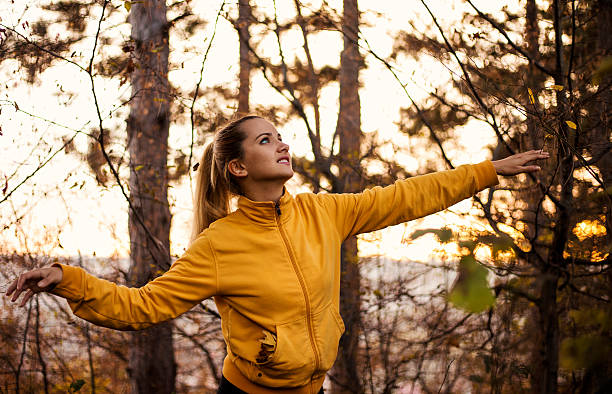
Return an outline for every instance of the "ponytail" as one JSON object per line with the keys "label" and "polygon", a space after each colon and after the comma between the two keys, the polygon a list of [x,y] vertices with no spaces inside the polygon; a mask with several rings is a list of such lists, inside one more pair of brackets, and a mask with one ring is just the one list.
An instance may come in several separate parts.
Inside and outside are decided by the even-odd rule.
{"label": "ponytail", "polygon": [[191,239],[192,243],[201,232],[207,228],[215,221],[228,215],[231,196],[241,194],[239,186],[228,170],[228,164],[231,160],[242,157],[242,143],[247,135],[238,127],[246,120],[260,117],[253,115],[248,115],[232,121],[217,132],[213,141],[205,149],[196,175],[196,188],[194,198],[194,218]]}

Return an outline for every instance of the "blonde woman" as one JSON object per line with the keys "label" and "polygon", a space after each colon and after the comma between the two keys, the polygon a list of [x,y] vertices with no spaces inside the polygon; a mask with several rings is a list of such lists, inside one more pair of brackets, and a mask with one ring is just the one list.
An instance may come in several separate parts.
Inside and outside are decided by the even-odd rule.
{"label": "blonde woman", "polygon": [[[540,167],[526,163],[549,157],[547,152],[532,151],[514,155],[502,160],[462,166],[455,169],[402,180],[384,188],[376,187],[359,194],[289,194],[283,186],[293,175],[289,147],[271,123],[258,116],[246,116],[232,122],[217,132],[213,141],[205,150],[199,170],[195,204],[194,235],[190,247],[164,274],[140,288],[127,288],[95,277],[76,267],[58,264],[24,273],[8,287],[7,294],[15,302],[22,292],[21,307],[36,293],[46,291],[66,299],[76,315],[95,324],[121,330],[137,330],[177,317],[205,299],[213,296],[220,314],[227,351],[219,393],[321,393],[325,375],[335,361],[339,340],[345,328],[339,313],[340,279],[340,245],[349,236],[380,229],[440,211],[498,182],[497,176],[537,171]],[[238,209],[230,213],[229,202],[232,195],[238,195]]]}

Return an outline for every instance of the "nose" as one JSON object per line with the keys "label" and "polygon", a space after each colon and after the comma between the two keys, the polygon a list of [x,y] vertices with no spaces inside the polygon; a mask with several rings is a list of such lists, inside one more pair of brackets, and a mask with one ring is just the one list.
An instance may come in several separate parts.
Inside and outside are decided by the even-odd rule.
{"label": "nose", "polygon": [[279,144],[278,151],[281,152],[283,151],[288,152],[289,150],[289,145],[283,142],[284,141],[278,141],[280,142]]}

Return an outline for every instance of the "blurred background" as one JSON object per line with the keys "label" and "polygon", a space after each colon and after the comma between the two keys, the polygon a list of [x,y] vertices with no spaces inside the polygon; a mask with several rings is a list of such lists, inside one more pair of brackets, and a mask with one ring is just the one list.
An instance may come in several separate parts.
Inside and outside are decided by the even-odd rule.
{"label": "blurred background", "polygon": [[[437,214],[345,241],[341,312],[346,328],[334,368],[329,372],[324,388],[333,393],[521,393],[604,393],[612,384],[611,241],[612,175],[612,1],[603,0],[440,1],[183,0],[5,1],[0,6],[0,290],[4,291],[20,272],[56,262],[84,267],[89,272],[127,286],[140,286],[164,272],[189,246],[195,169],[215,130],[237,115],[255,113],[271,121],[290,146],[296,175],[287,185],[289,192],[349,193],[411,177],[534,149],[552,153],[538,173],[500,179],[500,184]],[[0,321],[0,392],[152,392],[201,393],[216,392],[225,350],[214,302],[208,300],[174,321],[141,332],[127,333],[97,327],[74,317],[63,299],[39,294],[21,310],[4,298]]]}

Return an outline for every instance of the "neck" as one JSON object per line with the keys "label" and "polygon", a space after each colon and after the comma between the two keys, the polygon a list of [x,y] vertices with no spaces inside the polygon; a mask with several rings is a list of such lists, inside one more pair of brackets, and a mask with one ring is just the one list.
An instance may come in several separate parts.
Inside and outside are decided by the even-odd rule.
{"label": "neck", "polygon": [[262,202],[271,201],[278,202],[283,194],[284,182],[280,184],[276,183],[263,185],[259,183],[255,188],[254,185],[243,184],[242,188],[244,196],[253,201]]}

